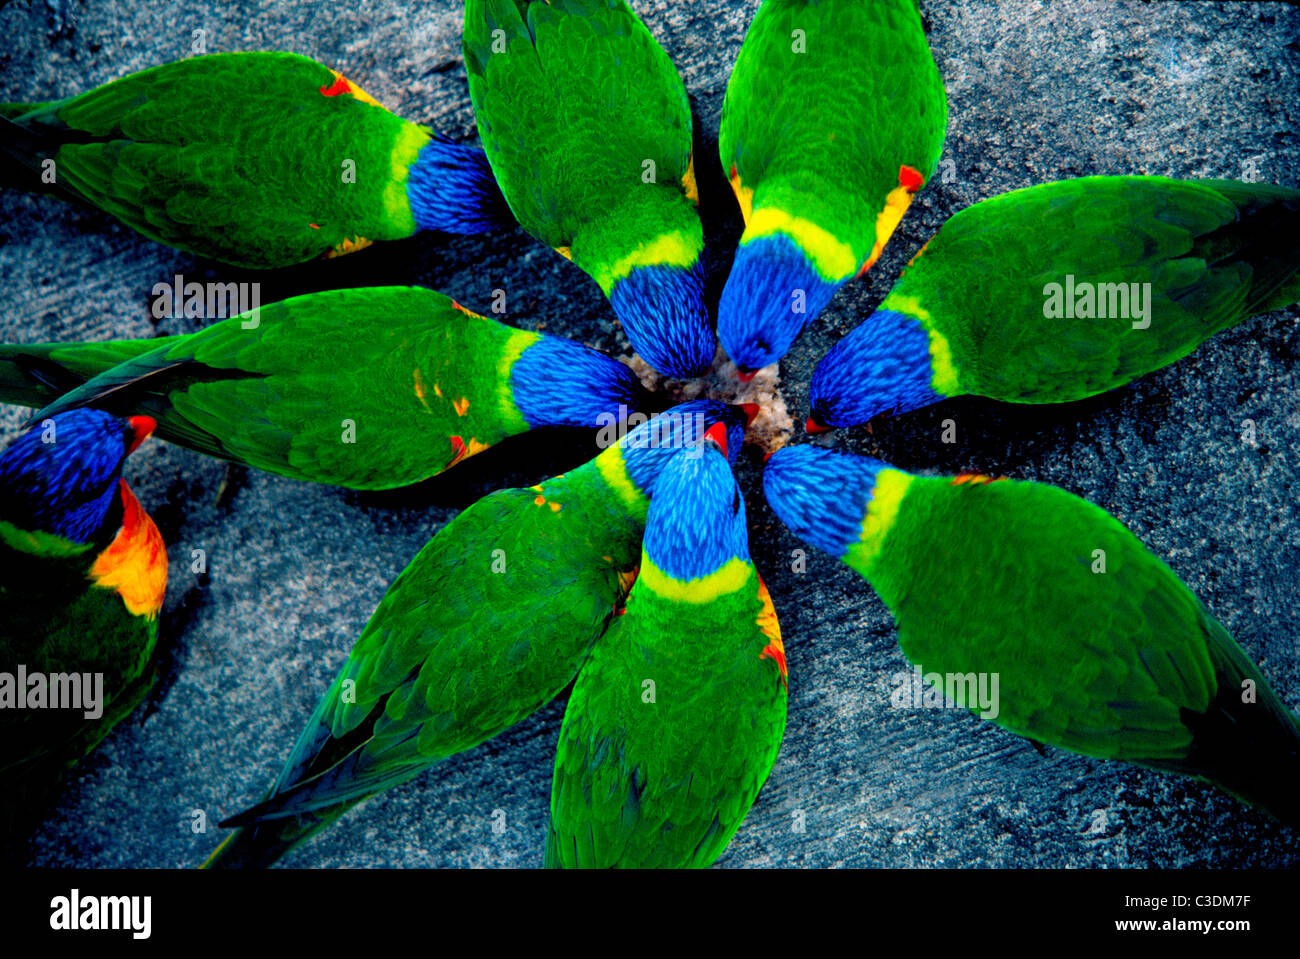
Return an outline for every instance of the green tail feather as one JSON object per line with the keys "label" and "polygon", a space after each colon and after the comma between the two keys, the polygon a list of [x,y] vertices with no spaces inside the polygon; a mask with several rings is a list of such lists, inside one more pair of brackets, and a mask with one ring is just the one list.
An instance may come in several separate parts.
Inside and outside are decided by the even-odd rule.
{"label": "green tail feather", "polygon": [[1210,768],[1209,780],[1240,799],[1263,810],[1284,824],[1296,828],[1300,828],[1300,772],[1300,729],[1294,729],[1295,734],[1289,751],[1279,756],[1276,744],[1265,740],[1255,744],[1255,748],[1244,751],[1237,747],[1220,750],[1218,760]]}
{"label": "green tail feather", "polygon": [[0,187],[32,191],[42,190],[42,183],[39,175],[41,159],[38,140],[9,119],[9,114],[4,112],[5,108],[11,107],[26,106],[25,104],[1,104],[0,109]]}
{"label": "green tail feather", "polygon": [[44,104],[33,102],[29,103],[19,102],[10,102],[6,103],[0,103],[0,118],[12,120],[34,109],[44,106]]}
{"label": "green tail feather", "polygon": [[322,816],[309,815],[268,821],[235,829],[198,868],[205,869],[257,869],[266,868],[335,822],[349,806]]}
{"label": "green tail feather", "polygon": [[1300,273],[1297,273],[1290,281],[1279,286],[1272,295],[1260,301],[1257,308],[1259,312],[1268,312],[1288,307],[1300,301]]}
{"label": "green tail feather", "polygon": [[[1184,774],[1213,784],[1246,803],[1262,810],[1286,825],[1300,828],[1300,750],[1300,721],[1291,716],[1291,730],[1275,726],[1271,728],[1250,728],[1254,724],[1240,703],[1239,690],[1227,689],[1227,695],[1217,698],[1207,715],[1184,717],[1194,736],[1191,750],[1186,762],[1138,763],[1156,769]],[[1250,737],[1243,744],[1243,735]]]}
{"label": "green tail feather", "polygon": [[172,337],[154,339],[75,344],[0,344],[0,402],[35,408],[43,408],[95,376],[124,362],[178,338]]}
{"label": "green tail feather", "polygon": [[1209,641],[1207,648],[1216,671],[1216,694],[1203,713],[1182,712],[1182,722],[1194,733],[1190,750],[1183,761],[1145,765],[1191,775],[1213,783],[1246,803],[1259,807],[1287,825],[1300,826],[1300,721],[1273,691],[1260,669],[1207,611],[1202,618]]}
{"label": "green tail feather", "polygon": [[1251,268],[1252,284],[1246,299],[1243,317],[1286,307],[1300,298],[1300,191],[1288,187],[1223,180],[1201,181],[1216,190],[1238,208],[1238,220],[1196,241],[1197,252],[1221,266],[1235,262],[1246,262]]}
{"label": "green tail feather", "polygon": [[45,170],[44,161],[56,154],[62,141],[53,131],[59,129],[59,123],[50,121],[51,113],[35,111],[61,107],[61,102],[49,103],[0,103],[0,186],[31,191],[60,193],[65,196],[76,196],[75,192],[63,188],[57,178],[54,184],[45,182],[41,175]]}

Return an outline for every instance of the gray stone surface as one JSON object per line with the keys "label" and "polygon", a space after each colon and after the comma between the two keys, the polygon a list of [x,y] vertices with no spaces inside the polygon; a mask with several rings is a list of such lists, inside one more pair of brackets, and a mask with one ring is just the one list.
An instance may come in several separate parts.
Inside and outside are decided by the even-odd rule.
{"label": "gray stone surface", "polygon": [[[530,437],[463,466],[463,473],[400,494],[362,495],[251,473],[219,504],[223,464],[156,442],[132,459],[128,476],[164,531],[172,561],[167,607],[176,665],[173,684],[149,719],[120,727],[74,777],[30,846],[33,865],[184,867],[202,860],[222,833],[192,834],[184,817],[200,808],[214,821],[257,800],[388,584],[424,541],[475,495],[499,485],[532,482],[581,458],[571,437]],[[889,708],[890,677],[906,668],[887,611],[855,573],[813,553],[803,575],[790,571],[794,540],[761,501],[758,458],[747,454],[741,465],[757,561],[771,587],[788,645],[791,687],[788,733],[772,777],[722,862],[729,866],[1295,866],[1296,835],[1205,785],[1049,749],[1042,756],[1027,742],[962,712]],[[782,364],[787,398],[796,416],[806,415],[806,382],[816,360],[882,298],[901,266],[954,210],[1015,187],[1094,172],[1237,178],[1255,168],[1262,179],[1300,185],[1300,9],[1280,3],[924,2],[923,7],[951,103],[945,178],[924,191],[871,275],[840,295]],[[1300,531],[1295,500],[1300,461],[1300,313],[1294,308],[1249,320],[1178,364],[1119,392],[1076,405],[1034,409],[958,400],[832,441],[914,469],[986,471],[1055,483],[1112,511],[1178,572],[1259,663],[1291,708],[1300,707]],[[306,290],[397,282],[425,283],[482,310],[497,286],[510,292],[510,323],[560,333],[612,352],[627,347],[594,283],[519,232],[483,240],[428,237],[274,275],[245,275],[145,241],[103,215],[46,198],[0,193],[0,335],[5,341],[149,336],[181,328],[149,320],[150,288],[180,271],[189,279],[261,279],[264,302]],[[90,0],[74,4],[76,26],[56,32],[46,3],[22,0],[0,9],[0,100],[69,96],[136,69],[186,56],[200,28],[209,50],[294,50],[335,66],[391,108],[463,138],[474,126],[459,56],[459,5],[453,0],[368,4]],[[372,801],[286,861],[293,866],[538,866],[542,856],[552,752],[563,705],[555,703],[509,732]],[[635,5],[681,68],[711,152],[728,73],[756,2],[636,0]],[[739,222],[710,151],[698,156],[714,236],[734,243]],[[209,577],[190,573],[192,549],[207,550]],[[957,420],[959,443],[940,444],[940,421]],[[5,407],[0,425],[10,437],[24,412]],[[1245,419],[1257,424],[1258,446],[1242,442]],[[495,809],[506,813],[504,834],[490,829]]]}

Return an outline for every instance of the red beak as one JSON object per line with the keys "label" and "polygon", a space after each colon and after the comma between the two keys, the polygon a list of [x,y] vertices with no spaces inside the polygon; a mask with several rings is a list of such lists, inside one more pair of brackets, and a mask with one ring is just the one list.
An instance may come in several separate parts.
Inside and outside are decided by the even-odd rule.
{"label": "red beak", "polygon": [[831,431],[832,427],[820,423],[810,416],[805,423],[805,429],[807,433],[814,435],[825,433]]}
{"label": "red beak", "polygon": [[153,432],[157,424],[154,418],[144,415],[129,417],[128,422],[134,434],[126,455],[133,453]]}
{"label": "red beak", "polygon": [[744,411],[747,417],[747,426],[752,425],[755,420],[761,411],[761,407],[757,404],[740,404],[740,408]]}
{"label": "red beak", "polygon": [[719,422],[711,426],[705,433],[705,439],[711,441],[717,446],[724,456],[727,456],[727,433],[725,425]]}
{"label": "red beak", "polygon": [[756,370],[748,371],[738,368],[737,377],[741,383],[747,383],[753,380],[758,371]]}

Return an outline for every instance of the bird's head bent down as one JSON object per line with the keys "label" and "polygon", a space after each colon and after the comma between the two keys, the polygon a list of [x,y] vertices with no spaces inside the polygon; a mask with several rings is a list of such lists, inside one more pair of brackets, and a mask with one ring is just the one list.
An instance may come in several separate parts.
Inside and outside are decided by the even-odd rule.
{"label": "bird's head bent down", "polygon": [[635,267],[614,285],[610,294],[610,301],[634,349],[656,370],[670,377],[691,378],[701,375],[709,368],[716,349],[716,340],[704,300],[703,282],[697,266],[646,265]]}
{"label": "bird's head bent down", "polygon": [[825,354],[815,369],[810,389],[811,414],[807,426],[809,434],[867,423],[876,415],[908,412],[940,401],[946,397],[934,391],[929,336],[918,321],[904,313],[880,308]]}
{"label": "bird's head bent down", "polygon": [[743,242],[739,248],[719,304],[718,335],[728,356],[736,365],[741,382],[751,379],[757,371],[778,361],[783,357],[805,325],[821,313],[843,282],[826,280],[817,271],[804,251],[790,238],[782,234],[773,234]]}
{"label": "bird's head bent down", "polygon": [[683,450],[676,453],[664,468],[650,507],[644,541],[645,557],[661,574],[682,584],[711,577],[730,565],[749,563],[748,540],[744,502],[726,457],[709,441],[698,450]]}
{"label": "bird's head bent down", "polygon": [[837,558],[842,558],[862,536],[864,520],[871,502],[879,473],[889,467],[880,461],[814,445],[800,445],[781,448],[769,458],[765,467],[763,481],[766,499],[776,514],[798,537]]}
{"label": "bird's head bent down", "polygon": [[124,460],[152,433],[156,422],[149,416],[118,417],[97,409],[77,408],[43,420],[13,441],[0,457],[0,517],[21,529],[48,532],[79,543],[90,542],[103,526],[117,500]]}

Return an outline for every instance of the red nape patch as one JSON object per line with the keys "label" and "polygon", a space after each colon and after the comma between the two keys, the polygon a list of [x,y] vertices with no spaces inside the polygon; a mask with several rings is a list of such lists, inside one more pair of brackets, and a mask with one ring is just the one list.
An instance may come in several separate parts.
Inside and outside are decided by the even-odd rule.
{"label": "red nape patch", "polygon": [[351,87],[350,83],[342,76],[338,76],[331,85],[319,87],[319,92],[326,97],[332,97],[350,93]]}
{"label": "red nape patch", "polygon": [[899,172],[899,185],[910,193],[914,193],[921,189],[925,181],[919,171],[907,165],[901,165]]}

